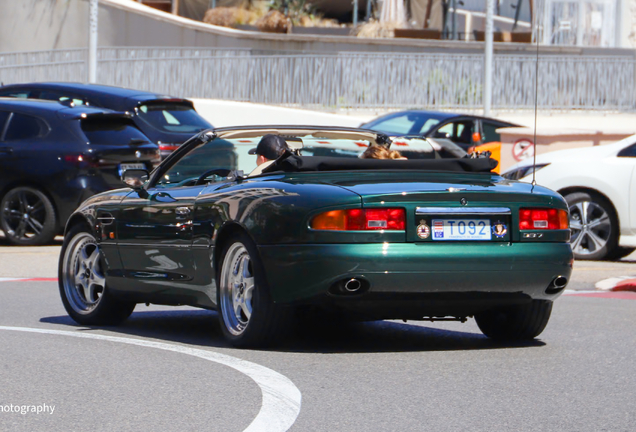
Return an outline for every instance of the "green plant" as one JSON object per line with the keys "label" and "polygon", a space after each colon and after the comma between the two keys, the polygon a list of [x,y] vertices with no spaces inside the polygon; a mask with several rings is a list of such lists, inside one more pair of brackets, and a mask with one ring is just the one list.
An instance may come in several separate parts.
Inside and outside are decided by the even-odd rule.
{"label": "green plant", "polygon": [[303,18],[306,17],[313,19],[316,14],[316,8],[306,0],[271,0],[269,7],[272,10],[277,10],[289,17],[294,25],[298,25]]}

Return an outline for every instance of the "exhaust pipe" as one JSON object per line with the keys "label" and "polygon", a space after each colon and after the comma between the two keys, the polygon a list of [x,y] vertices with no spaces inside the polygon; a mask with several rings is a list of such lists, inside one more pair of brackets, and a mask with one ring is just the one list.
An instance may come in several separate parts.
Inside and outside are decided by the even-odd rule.
{"label": "exhaust pipe", "polygon": [[370,288],[370,282],[363,277],[355,276],[357,277],[350,277],[340,280],[336,282],[330,287],[328,291],[330,295],[337,296],[357,296],[366,293]]}
{"label": "exhaust pipe", "polygon": [[362,284],[361,281],[355,278],[353,278],[345,282],[344,286],[345,290],[351,293],[354,293],[358,291],[362,288]]}
{"label": "exhaust pipe", "polygon": [[558,289],[562,289],[566,286],[568,281],[566,277],[563,276],[559,276],[555,278],[552,283],[554,287]]}
{"label": "exhaust pipe", "polygon": [[568,282],[568,279],[564,276],[556,276],[551,282],[547,288],[545,292],[548,294],[555,294],[559,292],[565,288]]}

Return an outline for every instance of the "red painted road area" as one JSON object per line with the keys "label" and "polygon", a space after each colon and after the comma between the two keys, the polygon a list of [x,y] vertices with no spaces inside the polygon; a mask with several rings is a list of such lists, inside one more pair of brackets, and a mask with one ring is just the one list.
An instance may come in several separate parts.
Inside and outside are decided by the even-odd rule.
{"label": "red painted road area", "polygon": [[627,291],[636,292],[636,278],[632,278],[634,279],[628,279],[620,282],[611,290],[614,291]]}
{"label": "red painted road area", "polygon": [[24,281],[22,282],[29,281],[50,281],[57,282],[58,280],[58,278],[28,278],[24,279],[16,279],[19,281]]}

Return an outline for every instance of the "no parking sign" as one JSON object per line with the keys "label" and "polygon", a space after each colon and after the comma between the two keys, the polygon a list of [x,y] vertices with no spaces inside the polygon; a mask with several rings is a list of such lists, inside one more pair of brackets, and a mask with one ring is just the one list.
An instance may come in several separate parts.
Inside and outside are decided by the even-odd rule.
{"label": "no parking sign", "polygon": [[534,156],[535,148],[534,143],[527,139],[519,139],[513,144],[512,151],[513,158],[517,161],[521,161],[528,158],[532,158]]}

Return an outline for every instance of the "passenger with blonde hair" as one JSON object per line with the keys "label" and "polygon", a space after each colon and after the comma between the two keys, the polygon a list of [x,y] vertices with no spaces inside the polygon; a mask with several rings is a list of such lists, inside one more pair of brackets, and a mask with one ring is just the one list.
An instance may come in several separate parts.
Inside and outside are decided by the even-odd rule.
{"label": "passenger with blonde hair", "polygon": [[408,159],[401,155],[398,151],[392,151],[380,146],[370,145],[360,156],[360,158],[367,159]]}

